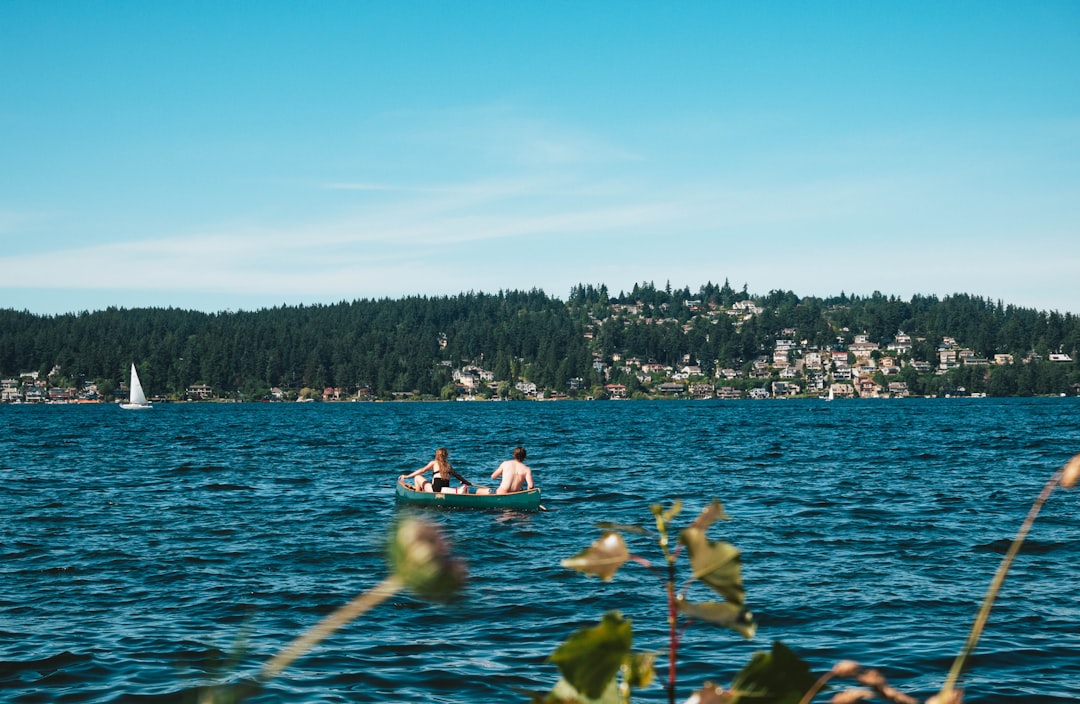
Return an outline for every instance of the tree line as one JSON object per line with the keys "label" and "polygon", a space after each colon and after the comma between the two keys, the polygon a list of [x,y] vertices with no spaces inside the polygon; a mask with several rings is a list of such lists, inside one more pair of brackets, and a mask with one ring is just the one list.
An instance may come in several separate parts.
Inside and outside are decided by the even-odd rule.
{"label": "tree line", "polygon": [[[962,368],[939,380],[926,380],[926,389],[953,383],[999,395],[1067,392],[1080,381],[1080,319],[1074,314],[1026,309],[964,294],[942,297],[917,295],[908,300],[876,293],[870,296],[800,297],[789,291],[773,291],[761,297],[709,282],[694,292],[646,282],[614,295],[604,286],[574,285],[565,301],[538,290],[359,300],[323,305],[284,306],[250,311],[208,313],[172,308],[118,308],[48,316],[0,308],[0,374],[6,378],[34,370],[43,376],[58,368],[60,380],[78,388],[92,381],[108,396],[135,362],[146,387],[156,395],[182,395],[191,384],[208,384],[221,394],[259,399],[272,387],[368,389],[375,398],[407,393],[438,397],[453,387],[452,371],[470,363],[491,371],[498,381],[528,380],[543,388],[562,392],[573,386],[589,389],[613,380],[611,361],[618,355],[675,366],[691,359],[708,376],[718,367],[739,369],[771,351],[778,338],[793,339],[824,350],[850,341],[856,333],[883,344],[902,330],[917,340],[911,358],[936,361],[936,347],[946,335],[985,358],[1001,352],[1016,356],[1018,364],[1007,368]],[[741,301],[753,301],[762,311],[744,321],[721,312]],[[1073,363],[1019,365],[1025,357],[1047,358],[1052,352],[1072,355]]]}

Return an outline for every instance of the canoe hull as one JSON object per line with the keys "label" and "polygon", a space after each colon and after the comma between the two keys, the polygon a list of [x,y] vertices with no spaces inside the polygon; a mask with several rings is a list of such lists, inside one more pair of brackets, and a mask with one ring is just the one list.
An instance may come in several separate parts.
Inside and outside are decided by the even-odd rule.
{"label": "canoe hull", "polygon": [[491,494],[487,495],[465,494],[454,494],[422,492],[411,489],[401,482],[396,485],[396,498],[398,502],[411,505],[451,509],[502,510],[538,511],[540,507],[541,493],[539,488],[508,494]]}

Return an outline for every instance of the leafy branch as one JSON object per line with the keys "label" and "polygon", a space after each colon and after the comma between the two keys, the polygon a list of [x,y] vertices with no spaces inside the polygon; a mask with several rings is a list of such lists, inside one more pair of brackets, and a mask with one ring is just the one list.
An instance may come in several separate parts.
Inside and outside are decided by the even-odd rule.
{"label": "leafy branch", "polygon": [[[709,540],[707,530],[716,520],[728,518],[718,500],[713,500],[690,525],[678,532],[674,547],[670,539],[672,521],[682,510],[678,500],[669,508],[650,506],[657,526],[655,535],[638,526],[607,523],[597,524],[605,532],[586,549],[562,562],[562,566],[609,581],[627,561],[637,563],[663,578],[667,599],[669,632],[667,692],[669,704],[675,704],[677,659],[680,637],[690,622],[703,621],[729,628],[750,639],[757,629],[750,612],[746,609],[739,551],[731,544]],[[877,700],[899,704],[918,704],[917,700],[891,686],[879,671],[845,659],[815,681],[808,666],[780,641],[776,641],[770,653],[757,652],[727,689],[708,683],[692,694],[685,704],[736,704],[745,700],[759,704],[809,704],[833,678],[853,680],[858,686],[839,691],[831,700],[836,704]],[[631,653],[631,624],[613,611],[596,628],[579,631],[550,658],[559,666],[563,677],[547,697],[534,697],[535,702],[575,704],[620,704],[629,701],[630,688],[647,686],[652,680],[652,659]],[[1051,476],[1032,506],[996,572],[966,640],[940,691],[926,700],[926,704],[962,704],[963,694],[957,683],[977,645],[1006,576],[1043,505],[1057,487],[1074,488],[1080,481],[1080,455],[1075,456]],[[655,537],[665,561],[659,569],[647,559],[631,552],[622,533]],[[691,602],[686,595],[692,582],[699,581],[723,597],[723,601]],[[692,577],[676,592],[677,561],[683,547],[688,552]],[[680,631],[680,618],[687,622]]]}
{"label": "leafy branch", "polygon": [[[666,688],[669,702],[675,703],[678,650],[683,632],[693,621],[703,621],[734,630],[748,639],[754,636],[756,628],[751,612],[747,609],[742,581],[740,552],[729,543],[709,540],[706,530],[718,520],[728,518],[721,503],[714,499],[688,526],[679,531],[673,546],[672,521],[682,512],[682,502],[676,501],[667,509],[657,503],[651,506],[657,533],[652,533],[640,526],[605,523],[597,524],[604,533],[586,549],[561,563],[565,567],[609,582],[626,562],[634,562],[657,574],[663,581],[667,604],[668,647]],[[659,569],[643,556],[631,553],[622,533],[653,537],[658,545],[664,561]],[[703,583],[722,597],[723,601],[693,602],[686,594],[694,581]],[[686,548],[692,576],[677,590],[676,585],[679,554]],[[598,690],[594,687],[581,689],[587,684],[575,678],[575,670],[563,669],[564,680],[587,695]]]}

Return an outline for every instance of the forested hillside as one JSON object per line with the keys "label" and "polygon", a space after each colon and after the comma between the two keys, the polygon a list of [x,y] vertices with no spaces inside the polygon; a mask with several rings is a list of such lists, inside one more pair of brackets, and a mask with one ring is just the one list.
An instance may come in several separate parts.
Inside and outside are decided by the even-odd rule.
{"label": "forested hillside", "polygon": [[[987,390],[996,395],[1072,392],[1079,380],[1080,320],[1076,315],[1025,309],[966,295],[916,296],[906,301],[882,295],[810,298],[779,290],[760,297],[722,285],[707,284],[695,292],[643,284],[614,296],[604,286],[576,285],[564,301],[538,290],[372,300],[211,314],[170,308],[118,309],[53,316],[0,309],[0,376],[10,379],[34,370],[53,384],[78,388],[93,381],[106,396],[115,391],[133,361],[150,393],[180,398],[192,384],[207,384],[220,396],[257,399],[274,387],[292,390],[337,387],[389,399],[395,392],[447,398],[455,394],[454,370],[469,365],[483,369],[506,388],[524,379],[555,394],[597,389],[612,381],[643,389],[642,379],[617,362],[632,359],[676,367],[692,363],[702,379],[715,379],[717,369],[740,369],[744,387],[757,383],[749,365],[771,354],[778,339],[795,340],[798,351],[840,349],[860,334],[884,347],[901,331],[915,339],[911,351],[897,355],[900,368],[910,360],[937,361],[938,348],[946,337],[983,358],[1009,353],[1017,363],[948,370],[939,383],[910,371],[907,377],[920,393],[933,392],[942,384]],[[1068,363],[1048,363],[1050,355],[1069,356]]]}

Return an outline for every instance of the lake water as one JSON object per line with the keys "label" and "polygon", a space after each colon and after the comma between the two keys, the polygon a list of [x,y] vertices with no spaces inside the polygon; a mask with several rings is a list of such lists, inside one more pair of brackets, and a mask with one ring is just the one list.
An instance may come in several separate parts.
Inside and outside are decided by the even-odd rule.
{"label": "lake water", "polygon": [[[341,630],[273,681],[257,702],[524,702],[520,689],[548,690],[559,676],[546,657],[572,632],[617,609],[634,622],[635,650],[666,650],[663,584],[640,565],[629,564],[609,583],[586,577],[558,565],[597,538],[596,521],[652,524],[649,504],[684,499],[683,525],[716,496],[731,515],[709,533],[742,549],[747,600],[760,625],[754,641],[703,623],[687,629],[680,657],[679,702],[707,679],[726,685],[752,654],[781,639],[820,672],[846,657],[881,668],[894,685],[922,700],[940,688],[1000,560],[1047,478],[1080,449],[1080,400],[1059,398],[691,402],[299,404],[175,404],[135,413],[108,406],[6,406],[0,410],[0,702],[178,701],[195,686],[254,674],[263,662],[308,626],[384,577],[383,540],[396,515],[393,480],[429,461],[436,446],[448,446],[456,469],[473,481],[483,480],[519,444],[526,446],[548,510],[538,513],[429,512],[470,567],[465,599],[450,606],[431,605],[404,592]],[[1080,491],[1057,490],[1045,507],[1003,589],[965,681],[968,702],[1071,702],[1080,700],[1080,602],[1076,590],[1080,549]],[[661,562],[654,542],[630,540],[634,552]],[[653,684],[633,701],[665,702],[661,685]],[[690,596],[704,601],[713,595],[698,586]]]}

